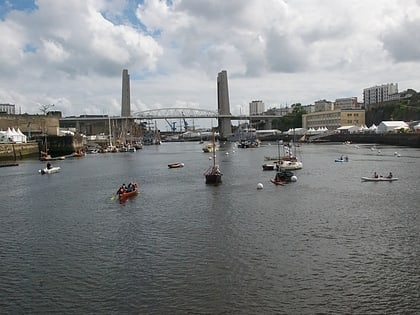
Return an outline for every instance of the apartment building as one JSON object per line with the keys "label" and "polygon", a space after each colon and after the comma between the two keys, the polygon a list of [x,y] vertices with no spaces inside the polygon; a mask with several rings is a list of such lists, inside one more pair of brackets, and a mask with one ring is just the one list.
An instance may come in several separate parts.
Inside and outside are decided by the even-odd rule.
{"label": "apartment building", "polygon": [[375,104],[380,103],[391,100],[392,99],[394,94],[398,93],[398,84],[396,83],[389,83],[387,84],[383,84],[383,85],[366,88],[363,91],[364,105],[367,110],[370,104]]}
{"label": "apartment building", "polygon": [[249,103],[249,114],[252,115],[256,115],[263,114],[265,110],[265,108],[264,103],[260,100],[256,100]]}

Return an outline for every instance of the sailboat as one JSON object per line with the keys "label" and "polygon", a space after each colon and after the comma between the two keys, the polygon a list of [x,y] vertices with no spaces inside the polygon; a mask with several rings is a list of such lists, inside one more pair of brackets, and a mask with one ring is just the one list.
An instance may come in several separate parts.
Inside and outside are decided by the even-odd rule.
{"label": "sailboat", "polygon": [[[216,149],[211,152],[213,153],[212,158],[212,164],[209,168],[204,174],[206,180],[206,184],[217,184],[222,182],[222,175],[223,175],[219,167],[220,166],[216,164]],[[215,147],[215,137],[214,132],[213,130],[212,141],[213,147]]]}
{"label": "sailboat", "polygon": [[[274,178],[275,179],[270,179],[271,182],[276,185],[283,185],[290,182],[295,181],[296,181],[296,177],[293,172],[290,171],[299,168],[292,168],[288,169],[283,167],[285,163],[296,163],[300,162],[296,160],[294,156],[290,154],[290,151],[286,151],[288,156],[282,157],[280,155],[280,144],[284,145],[282,141],[278,141],[278,160],[276,166],[276,174]],[[264,170],[264,166],[263,164],[263,168]],[[299,166],[294,165],[297,167]],[[287,147],[282,147],[285,148]]]}
{"label": "sailboat", "polygon": [[112,140],[113,134],[112,136],[111,124],[111,120],[110,116],[108,116],[108,120],[109,134],[109,144],[107,148],[106,147],[106,152],[117,152],[117,150],[116,146],[113,145]]}

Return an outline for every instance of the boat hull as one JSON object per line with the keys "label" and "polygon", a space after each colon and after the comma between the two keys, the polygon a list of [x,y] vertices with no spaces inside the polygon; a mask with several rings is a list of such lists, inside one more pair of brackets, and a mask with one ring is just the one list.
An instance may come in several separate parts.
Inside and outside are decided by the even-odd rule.
{"label": "boat hull", "polygon": [[397,181],[398,179],[399,178],[394,178],[380,177],[376,178],[366,177],[362,177],[361,179],[362,181],[373,182],[388,182]]}
{"label": "boat hull", "polygon": [[118,197],[120,202],[123,201],[127,200],[127,199],[135,196],[139,194],[139,189],[137,184],[134,184],[135,189],[132,191],[122,193],[118,194]]}
{"label": "boat hull", "polygon": [[270,179],[271,182],[276,185],[282,185],[282,186],[286,183],[282,181],[277,181],[273,179]]}
{"label": "boat hull", "polygon": [[218,184],[222,182],[222,175],[220,174],[207,174],[206,176],[205,174],[206,184]]}

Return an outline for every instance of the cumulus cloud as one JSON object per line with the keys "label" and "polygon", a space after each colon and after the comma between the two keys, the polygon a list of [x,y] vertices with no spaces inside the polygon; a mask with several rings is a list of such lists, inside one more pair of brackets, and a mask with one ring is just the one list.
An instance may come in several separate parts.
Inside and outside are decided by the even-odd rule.
{"label": "cumulus cloud", "polygon": [[75,0],[69,1],[37,0],[27,9],[17,6],[11,0],[0,6],[0,34],[3,44],[0,53],[0,103],[13,103],[27,111],[36,110],[37,104],[53,103],[67,115],[112,113],[116,115],[120,113],[122,69],[128,69],[131,77],[131,93],[132,107],[135,111],[188,104],[211,110],[217,109],[216,78],[219,71],[227,69],[232,110],[245,109],[251,100],[260,99],[267,102],[267,107],[289,104],[294,101],[307,104],[321,98],[360,97],[364,87],[397,81],[401,89],[411,88],[419,89],[416,74],[420,69],[419,27],[420,9],[418,0],[382,0],[327,1],[323,0],[231,0],[171,0]]}

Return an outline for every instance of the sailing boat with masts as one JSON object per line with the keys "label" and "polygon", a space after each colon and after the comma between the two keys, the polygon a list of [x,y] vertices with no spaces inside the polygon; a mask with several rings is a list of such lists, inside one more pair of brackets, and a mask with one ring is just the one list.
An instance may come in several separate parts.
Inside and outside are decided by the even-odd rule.
{"label": "sailing boat with masts", "polygon": [[[206,180],[206,184],[217,184],[222,182],[222,175],[223,175],[219,167],[220,166],[216,164],[216,150],[212,150],[212,164],[209,168],[204,174]],[[212,142],[214,148],[215,146],[215,137],[214,130],[212,136]]]}

